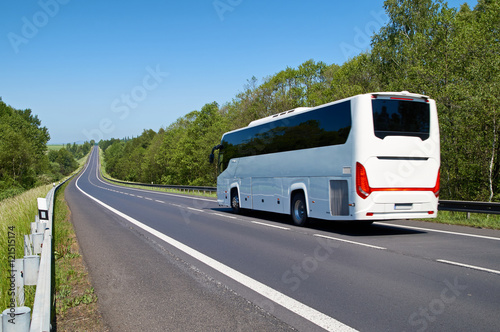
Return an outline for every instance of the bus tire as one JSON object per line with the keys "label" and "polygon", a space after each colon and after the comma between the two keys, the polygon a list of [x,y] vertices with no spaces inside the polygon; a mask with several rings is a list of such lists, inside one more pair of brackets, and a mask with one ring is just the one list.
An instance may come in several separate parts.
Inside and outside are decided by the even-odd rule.
{"label": "bus tire", "polygon": [[240,206],[240,202],[238,192],[236,188],[233,188],[231,191],[231,206],[233,213],[238,214],[239,214],[241,210]]}
{"label": "bus tire", "polygon": [[292,199],[291,212],[291,214],[293,222],[296,226],[304,226],[307,222],[307,216],[306,203],[304,195],[302,192],[295,194]]}

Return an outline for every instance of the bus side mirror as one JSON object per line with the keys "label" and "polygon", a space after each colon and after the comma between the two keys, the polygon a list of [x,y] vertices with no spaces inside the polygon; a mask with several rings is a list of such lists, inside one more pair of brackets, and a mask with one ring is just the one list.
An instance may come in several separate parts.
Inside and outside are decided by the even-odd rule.
{"label": "bus side mirror", "polygon": [[220,144],[218,145],[213,147],[210,155],[209,156],[209,162],[212,164],[213,163],[215,158],[214,153],[215,150],[219,150],[222,149],[222,145]]}

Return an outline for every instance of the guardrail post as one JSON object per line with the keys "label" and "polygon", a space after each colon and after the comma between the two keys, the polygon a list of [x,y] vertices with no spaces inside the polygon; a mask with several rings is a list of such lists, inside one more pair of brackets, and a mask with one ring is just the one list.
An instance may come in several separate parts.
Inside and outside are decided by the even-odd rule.
{"label": "guardrail post", "polygon": [[29,256],[25,256],[24,259],[24,285],[29,286],[33,285],[37,285],[37,281],[39,273],[40,260],[40,256],[36,255],[33,255]]}
{"label": "guardrail post", "polygon": [[30,327],[31,309],[28,307],[21,306],[23,307],[17,307],[13,308],[5,309],[2,314],[2,323],[1,321],[2,328],[2,332],[29,332]]}
{"label": "guardrail post", "polygon": [[12,281],[15,285],[15,300],[16,306],[24,306],[25,301],[24,288],[25,284],[24,279],[24,259],[15,259],[13,263],[11,278],[14,277],[14,280],[11,279],[11,289],[12,287]]}
{"label": "guardrail post", "polygon": [[[24,259],[14,259],[10,266],[10,270],[12,283],[11,287],[16,291],[16,298],[11,300],[9,308],[0,313],[0,332],[43,332],[51,330],[52,290],[52,256],[53,258],[52,237],[53,209],[54,205],[54,195],[59,186],[55,185],[47,194],[46,198],[37,198],[38,214],[35,218],[35,222],[31,224],[31,234],[24,236]],[[24,287],[16,285],[22,281],[22,285],[36,285],[35,297],[32,311],[29,307],[24,307]],[[22,291],[22,300],[17,298]],[[32,318],[31,311],[33,312]]]}
{"label": "guardrail post", "polygon": [[41,254],[44,237],[44,233],[36,233],[30,235],[33,246],[33,253],[36,254]]}
{"label": "guardrail post", "polygon": [[33,254],[33,247],[30,235],[24,235],[24,256],[34,255]]}

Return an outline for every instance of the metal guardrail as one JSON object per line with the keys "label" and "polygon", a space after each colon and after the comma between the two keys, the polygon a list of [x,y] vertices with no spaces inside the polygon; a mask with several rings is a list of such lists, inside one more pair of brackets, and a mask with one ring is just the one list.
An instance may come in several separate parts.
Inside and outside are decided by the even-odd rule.
{"label": "metal guardrail", "polygon": [[[12,263],[12,272],[16,272],[14,279],[16,296],[11,302],[15,300],[16,306],[5,310],[0,321],[0,332],[12,331],[21,332],[44,332],[52,330],[52,294],[53,248],[52,249],[53,239],[53,214],[55,194],[58,189],[66,182],[72,178],[72,176],[63,182],[53,186],[44,199],[38,197],[38,211],[39,213],[31,224],[31,235],[25,235],[24,252],[24,258],[16,259]],[[32,313],[30,322],[30,308],[24,306],[24,285],[36,285],[35,295]]]}
{"label": "metal guardrail", "polygon": [[[439,200],[438,210],[447,211],[492,214],[500,214],[500,203],[487,202],[463,201]],[[217,188],[216,187],[202,186],[190,186],[172,185],[150,184],[145,183],[129,182],[112,179],[102,175],[106,180],[122,184],[149,187],[153,187],[175,189],[182,191],[193,191],[216,192]]]}
{"label": "metal guardrail", "polygon": [[451,211],[460,212],[475,213],[496,214],[500,214],[500,203],[488,202],[463,201],[440,200],[439,203],[438,209],[444,211]]}
{"label": "metal guardrail", "polygon": [[218,188],[214,187],[204,186],[190,186],[172,185],[152,184],[133,182],[129,182],[112,179],[102,175],[103,178],[109,181],[122,184],[139,186],[150,187],[162,188],[171,189],[175,189],[181,191],[192,191],[205,192],[203,193],[210,192],[216,192]]}
{"label": "metal guardrail", "polygon": [[[500,214],[500,203],[467,201],[439,200],[438,210],[447,211],[492,214]],[[153,187],[175,189],[182,191],[193,191],[216,192],[217,188],[216,187],[200,186],[188,186],[172,185],[150,184],[133,182],[129,182],[112,179],[102,175],[106,180],[122,184],[149,187]]]}
{"label": "metal guardrail", "polygon": [[35,295],[30,332],[38,332],[49,331],[51,330],[52,288],[52,257],[52,244],[53,214],[55,191],[63,184],[59,184],[50,190],[46,197],[46,201],[48,202],[48,221],[44,233],[44,237],[40,259],[40,264],[36,290]]}

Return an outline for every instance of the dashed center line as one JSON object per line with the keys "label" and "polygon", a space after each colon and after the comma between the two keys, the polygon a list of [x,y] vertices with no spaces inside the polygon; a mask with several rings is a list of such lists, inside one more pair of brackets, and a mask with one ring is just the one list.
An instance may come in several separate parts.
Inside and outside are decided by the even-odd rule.
{"label": "dashed center line", "polygon": [[250,222],[252,223],[265,226],[279,229],[286,230],[290,230],[290,228],[279,226],[269,224],[261,222],[253,221]]}
{"label": "dashed center line", "polygon": [[243,285],[273,302],[300,316],[314,324],[328,331],[356,331],[355,329],[309,306],[274,289],[269,286],[254,279],[194,249],[139,221],[97,199],[81,189],[78,185],[81,174],[76,181],[76,188],[82,192],[82,193],[102,206],[154,236],[167,243],[197,260],[203,263]]}
{"label": "dashed center line", "polygon": [[[102,189],[134,197],[141,198],[163,204],[168,204],[177,207],[203,213],[207,213],[207,211],[173,203],[168,203],[164,201],[120,191],[115,190],[108,188],[97,186]],[[434,261],[451,265],[468,268],[476,270],[500,275],[500,271],[492,269],[456,262],[442,259],[437,259]],[[387,248],[368,244],[319,234],[311,234],[314,236],[357,245],[380,250],[387,250]],[[425,230],[450,234],[457,235],[470,236],[488,239],[498,240],[500,239],[484,236],[472,235],[468,234],[437,230],[431,230],[425,229]],[[290,230],[290,227],[284,227],[256,221],[250,221],[251,223],[263,226],[284,230]],[[209,212],[212,215],[238,220],[238,217],[228,214]],[[404,226],[413,229],[423,230],[423,228]],[[394,226],[395,225],[380,223],[378,224]]]}
{"label": "dashed center line", "polygon": [[375,249],[382,250],[386,250],[387,248],[372,245],[358,242],[348,240],[332,237],[319,234],[313,234],[313,236],[320,237],[333,240],[349,243],[362,246],[369,247]]}
{"label": "dashed center line", "polygon": [[188,207],[187,208],[187,209],[196,211],[200,212],[204,212],[204,210],[194,208]]}
{"label": "dashed center line", "polygon": [[225,214],[215,213],[211,213],[214,215],[228,218],[233,219],[238,219],[237,217]]}

